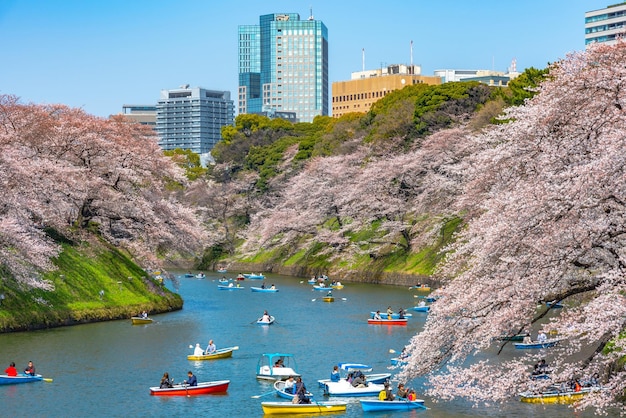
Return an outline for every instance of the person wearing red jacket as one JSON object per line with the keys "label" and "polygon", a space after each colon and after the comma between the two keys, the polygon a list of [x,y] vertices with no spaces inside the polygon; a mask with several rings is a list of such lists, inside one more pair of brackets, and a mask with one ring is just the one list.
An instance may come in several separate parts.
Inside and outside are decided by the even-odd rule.
{"label": "person wearing red jacket", "polygon": [[15,363],[13,362],[11,362],[9,367],[5,369],[5,374],[8,376],[17,376],[17,370],[15,367]]}

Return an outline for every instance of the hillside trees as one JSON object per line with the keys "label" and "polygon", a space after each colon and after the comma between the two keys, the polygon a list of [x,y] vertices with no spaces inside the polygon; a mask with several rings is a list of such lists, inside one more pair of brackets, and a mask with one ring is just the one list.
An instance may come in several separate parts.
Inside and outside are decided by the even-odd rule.
{"label": "hillside trees", "polygon": [[[626,60],[626,43],[613,46],[595,46],[587,51],[570,55],[550,68],[550,78],[541,85],[539,94],[522,107],[510,108],[505,117],[511,121],[475,138],[476,152],[463,162],[461,171],[469,174],[459,208],[467,209],[473,217],[467,229],[457,241],[441,274],[448,278],[438,293],[446,303],[433,303],[424,331],[412,338],[408,348],[412,356],[401,377],[410,378],[441,369],[430,377],[430,394],[444,399],[466,395],[476,401],[502,400],[530,387],[539,388],[550,384],[600,373],[607,390],[587,396],[580,405],[611,406],[612,400],[624,396],[626,373],[620,361],[626,349],[625,327],[626,309],[626,117],[626,67],[617,64]],[[514,360],[476,361],[468,367],[464,359],[491,349],[495,337],[514,334],[531,329],[556,330],[565,341],[547,354],[554,369],[551,381],[531,381],[528,376],[538,355],[516,356]],[[537,309],[537,301],[564,300],[568,307],[548,322]]]}
{"label": "hillside trees", "polygon": [[168,191],[180,191],[185,183],[184,175],[169,158],[164,157],[151,132],[140,125],[125,123],[119,119],[105,120],[88,115],[80,110],[58,105],[44,105],[20,104],[16,97],[3,95],[0,99],[0,192],[3,197],[0,207],[0,251],[3,265],[17,279],[31,286],[39,286],[37,272],[51,267],[48,259],[60,250],[44,231],[53,230],[75,240],[84,239],[85,233],[96,232],[110,243],[128,250],[137,261],[159,265],[158,257],[173,256],[180,252],[194,252],[205,235],[193,212],[170,197]]}

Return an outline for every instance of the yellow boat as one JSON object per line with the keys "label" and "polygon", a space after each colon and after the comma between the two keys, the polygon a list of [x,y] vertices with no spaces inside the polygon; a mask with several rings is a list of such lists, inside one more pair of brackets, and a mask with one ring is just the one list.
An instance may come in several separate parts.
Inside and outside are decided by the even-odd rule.
{"label": "yellow boat", "polygon": [[326,302],[334,302],[334,297],[332,296],[325,296],[324,298],[323,296],[323,301]]}
{"label": "yellow boat", "polygon": [[131,317],[131,320],[133,325],[144,324],[149,324],[153,322],[154,321],[150,318],[145,317]]}
{"label": "yellow boat", "polygon": [[230,347],[217,350],[214,352],[209,354],[205,354],[200,356],[192,355],[188,355],[186,359],[196,361],[207,360],[212,360],[225,358],[232,357],[233,350],[237,350],[240,348],[237,346],[233,347]]}
{"label": "yellow boat", "polygon": [[574,403],[582,399],[588,393],[601,390],[601,387],[585,387],[578,391],[559,391],[557,390],[546,392],[537,393],[533,392],[524,392],[519,394],[521,402],[530,403],[555,404],[569,404]]}
{"label": "yellow boat", "polygon": [[347,407],[347,402],[343,401],[328,401],[318,402],[312,401],[308,404],[294,404],[291,402],[262,402],[262,406],[264,414],[313,414],[336,412],[345,412]]}

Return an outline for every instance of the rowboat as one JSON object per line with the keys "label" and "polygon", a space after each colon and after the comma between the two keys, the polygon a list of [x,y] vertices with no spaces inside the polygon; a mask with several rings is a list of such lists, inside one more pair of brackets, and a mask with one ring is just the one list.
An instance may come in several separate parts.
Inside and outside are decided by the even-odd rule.
{"label": "rowboat", "polygon": [[275,318],[272,316],[271,315],[269,321],[265,321],[261,318],[258,319],[256,323],[259,325],[263,325],[267,326],[268,325],[272,325],[274,322]]}
{"label": "rowboat", "polygon": [[226,393],[230,382],[229,380],[220,380],[222,381],[201,382],[196,385],[198,386],[189,386],[185,384],[176,384],[171,388],[150,387],[150,394],[157,396],[191,396],[218,393]]}
{"label": "rowboat", "polygon": [[[352,372],[359,371],[363,373],[370,372],[372,369],[372,367],[368,365],[360,363],[350,363],[347,362],[343,363],[339,363],[338,366],[340,370],[346,374]],[[391,377],[391,373],[376,373],[372,374],[365,374],[367,382],[377,384],[382,384],[386,381]],[[324,387],[326,383],[331,382],[331,379],[319,379],[318,382],[319,387]],[[343,376],[341,380],[345,380],[345,376]]]}
{"label": "rowboat", "polygon": [[131,317],[132,324],[134,325],[145,324],[149,324],[153,322],[153,320],[152,318],[142,317]]}
{"label": "rowboat", "polygon": [[252,292],[258,292],[273,293],[278,292],[278,289],[274,288],[275,289],[270,288],[252,287],[251,288]]}
{"label": "rowboat", "polygon": [[218,282],[221,284],[228,284],[229,282],[229,280],[227,279],[221,278],[223,279],[219,279]]}
{"label": "rowboat", "polygon": [[218,289],[221,290],[241,290],[245,288],[242,286],[236,285],[232,285],[232,283],[228,285],[218,285]]}
{"label": "rowboat", "polygon": [[602,390],[602,388],[598,386],[594,386],[592,387],[585,387],[578,391],[561,391],[556,388],[546,391],[538,393],[529,391],[520,393],[520,401],[527,403],[546,403],[555,404],[553,403],[568,404],[573,403],[581,399],[589,393]]}
{"label": "rowboat", "polygon": [[[274,388],[278,396],[287,399],[292,400],[295,395],[294,393],[284,391],[286,381],[281,380],[274,382]],[[314,396],[311,392],[306,392],[306,397],[310,399]],[[295,381],[294,384],[295,386]]]}
{"label": "rowboat", "polygon": [[[391,315],[392,319],[400,319],[400,314],[398,313],[392,313]],[[413,315],[409,313],[405,313],[402,315],[406,318],[411,318],[412,316]],[[381,317],[386,317],[387,315],[388,314],[382,313],[380,313]],[[371,314],[372,319],[376,313],[372,311]]]}
{"label": "rowboat", "polygon": [[398,366],[408,364],[408,362],[406,359],[402,359],[399,357],[394,357],[396,358],[391,358],[390,361],[392,366]]}
{"label": "rowboat", "polygon": [[325,296],[321,299],[325,302],[334,302],[335,298],[332,296]]}
{"label": "rowboat", "polygon": [[546,304],[547,306],[553,308],[551,309],[563,308],[563,306],[561,303],[553,301],[548,301],[550,302],[546,302]]}
{"label": "rowboat", "polygon": [[[290,376],[299,376],[296,370],[297,369],[295,359],[292,354],[280,353],[264,353],[259,359],[257,366],[257,379],[269,380],[273,381],[286,379]],[[280,359],[282,361],[282,365],[278,367],[275,366]]]}
{"label": "rowboat", "polygon": [[343,289],[344,287],[344,285],[338,282],[336,283],[331,283],[331,286],[329,286],[333,289]]}
{"label": "rowboat", "polygon": [[520,349],[537,349],[551,347],[556,345],[561,339],[555,338],[557,339],[549,339],[543,342],[535,341],[528,343],[520,342],[522,343],[514,343],[515,348]]}
{"label": "rowboat", "polygon": [[312,403],[306,404],[294,404],[291,402],[261,402],[264,414],[270,415],[273,414],[314,414],[338,412],[346,411],[347,406],[347,402],[331,401],[316,402],[312,401]]}
{"label": "rowboat", "polygon": [[244,278],[249,279],[253,279],[260,280],[265,279],[265,276],[262,274],[256,274],[250,273],[252,274],[243,274]]}
{"label": "rowboat", "polygon": [[205,279],[206,277],[207,276],[203,273],[200,273],[196,274],[195,278],[200,279]]}
{"label": "rowboat", "polygon": [[9,376],[3,373],[0,377],[0,385],[16,384],[25,383],[29,383],[43,380],[43,376],[38,374],[34,375],[19,374],[16,376]]}
{"label": "rowboat", "polygon": [[375,325],[407,325],[407,321],[409,321],[405,318],[403,319],[384,319],[386,318],[376,319],[372,318],[368,319],[368,324]]}
{"label": "rowboat", "polygon": [[426,285],[421,285],[417,286],[413,286],[409,287],[410,290],[425,291],[431,291],[431,287]]}
{"label": "rowboat", "polygon": [[187,358],[189,360],[199,361],[204,360],[212,360],[225,358],[232,357],[233,350],[237,350],[240,348],[237,346],[233,347],[230,347],[217,350],[215,352],[208,354],[204,354],[199,356],[193,355],[188,355]]}
{"label": "rowboat", "polygon": [[227,271],[227,269],[225,268],[221,268],[216,271],[219,273],[226,273]]}
{"label": "rowboat", "polygon": [[317,283],[317,279],[313,278],[311,279],[310,279],[306,282],[309,284],[313,284]]}
{"label": "rowboat", "polygon": [[419,305],[412,308],[414,311],[421,312],[429,312],[430,306],[419,306]]}
{"label": "rowboat", "polygon": [[369,382],[366,387],[354,387],[351,383],[344,379],[342,379],[336,382],[329,381],[324,384],[324,394],[330,396],[346,396],[350,397],[378,395],[380,391],[385,388],[384,384],[378,384]]}
{"label": "rowboat", "polygon": [[423,409],[427,409],[424,405],[424,400],[420,400],[410,401],[403,399],[397,399],[392,401],[376,400],[369,400],[360,400],[361,406],[364,412],[379,411],[398,410]]}
{"label": "rowboat", "polygon": [[314,288],[312,289],[320,291],[326,291],[330,290],[330,287],[323,285],[316,285],[312,287]]}

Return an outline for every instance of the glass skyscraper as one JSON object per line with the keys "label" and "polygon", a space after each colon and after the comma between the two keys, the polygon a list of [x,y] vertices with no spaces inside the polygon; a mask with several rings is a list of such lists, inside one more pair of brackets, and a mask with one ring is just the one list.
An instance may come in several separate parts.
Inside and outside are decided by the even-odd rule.
{"label": "glass skyscraper", "polygon": [[241,25],[238,32],[239,56],[239,80],[238,103],[239,113],[262,113],[295,112],[299,122],[311,122],[316,115],[329,115],[328,86],[328,35],[326,26],[320,21],[314,20],[312,16],[307,20],[300,20],[299,14],[292,13],[260,15],[259,25]]}

